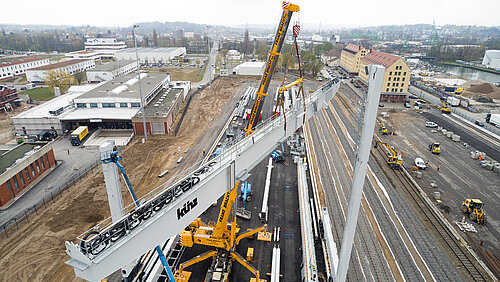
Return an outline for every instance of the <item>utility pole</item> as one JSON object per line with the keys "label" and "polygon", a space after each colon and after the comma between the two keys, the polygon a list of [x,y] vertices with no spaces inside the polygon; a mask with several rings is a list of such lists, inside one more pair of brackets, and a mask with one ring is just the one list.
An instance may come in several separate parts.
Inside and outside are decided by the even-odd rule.
{"label": "utility pole", "polygon": [[375,123],[385,69],[382,65],[368,65],[366,71],[369,79],[369,86],[367,96],[366,108],[362,122],[361,132],[354,167],[354,171],[352,187],[349,200],[346,221],[337,270],[335,282],[344,282],[346,279],[358,217],[368,161],[370,152],[371,144],[373,137]]}
{"label": "utility pole", "polygon": [[208,55],[208,64],[207,69],[209,72],[209,89],[211,89],[212,79],[211,80],[212,72],[211,56],[210,43],[210,34],[209,30],[210,26],[207,25],[208,35],[207,33]]}
{"label": "utility pole", "polygon": [[140,26],[136,24],[133,25],[133,29],[132,31],[134,40],[136,56],[137,68],[138,79],[139,89],[141,104],[142,117],[143,121],[143,126],[145,137],[145,141],[149,140],[148,139],[146,124],[145,118],[144,103],[142,93],[141,83],[140,72],[140,68],[138,54],[137,40],[135,34],[134,30]]}

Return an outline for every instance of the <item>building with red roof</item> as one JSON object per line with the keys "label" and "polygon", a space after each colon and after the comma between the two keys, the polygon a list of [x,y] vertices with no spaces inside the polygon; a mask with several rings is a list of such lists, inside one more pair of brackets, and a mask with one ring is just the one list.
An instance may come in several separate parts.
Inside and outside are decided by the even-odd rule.
{"label": "building with red roof", "polygon": [[379,51],[370,50],[361,61],[359,71],[359,80],[366,85],[368,85],[368,77],[365,72],[365,67],[371,64],[383,65],[386,68],[380,101],[385,102],[402,102],[406,99],[410,82],[411,71],[404,59],[398,56]]}
{"label": "building with red roof", "polygon": [[361,59],[366,55],[367,51],[364,47],[352,44],[348,44],[347,46],[342,49],[339,64],[342,69],[348,73],[350,77],[358,75]]}
{"label": "building with red roof", "polygon": [[13,61],[0,63],[0,79],[12,77],[25,74],[26,70],[39,67],[44,66],[49,64],[49,59],[47,58],[26,57],[24,58]]}

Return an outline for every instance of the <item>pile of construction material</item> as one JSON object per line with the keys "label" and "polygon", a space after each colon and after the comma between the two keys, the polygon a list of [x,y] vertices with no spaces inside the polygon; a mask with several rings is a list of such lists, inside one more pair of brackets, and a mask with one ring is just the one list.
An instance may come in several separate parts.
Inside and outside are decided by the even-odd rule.
{"label": "pile of construction material", "polygon": [[455,134],[453,131],[449,131],[446,129],[442,128],[441,131],[445,136],[452,139],[452,141],[457,142],[461,141],[460,140],[460,135]]}
{"label": "pile of construction material", "polygon": [[480,166],[484,169],[492,171],[497,173],[500,174],[500,162],[498,162],[494,160],[486,160],[486,155],[484,152],[480,152],[476,150],[477,151],[472,151],[470,152],[471,158],[480,160]]}
{"label": "pile of construction material", "polygon": [[460,230],[466,233],[466,232],[470,232],[477,233],[477,231],[475,227],[470,223],[463,221],[461,222],[456,222],[456,223]]}

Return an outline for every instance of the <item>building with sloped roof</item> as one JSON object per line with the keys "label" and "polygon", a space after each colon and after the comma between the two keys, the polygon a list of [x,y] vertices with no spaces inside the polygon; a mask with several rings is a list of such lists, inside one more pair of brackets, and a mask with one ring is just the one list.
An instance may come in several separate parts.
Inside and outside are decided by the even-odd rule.
{"label": "building with sloped roof", "polygon": [[342,49],[340,59],[340,67],[346,71],[350,76],[354,76],[358,75],[361,59],[366,55],[367,51],[364,47],[352,44],[348,44],[347,46]]}
{"label": "building with sloped roof", "polygon": [[13,61],[0,63],[0,78],[6,78],[13,77],[17,75],[23,75],[26,70],[44,66],[49,64],[49,59],[47,58],[30,57],[26,57],[21,59]]}
{"label": "building with sloped roof", "polygon": [[73,59],[71,60],[61,61],[59,62],[43,66],[27,70],[26,71],[26,77],[28,81],[33,82],[44,82],[48,71],[61,71],[66,73],[72,75],[78,72],[82,72],[96,67],[95,61],[92,59]]}
{"label": "building with sloped roof", "polygon": [[371,64],[376,64],[384,66],[386,68],[385,72],[380,101],[391,102],[403,102],[407,97],[410,80],[411,71],[409,67],[402,57],[375,50],[369,50],[369,51],[360,62],[359,73],[359,80],[366,85],[368,85],[368,77],[365,71],[365,67]]}

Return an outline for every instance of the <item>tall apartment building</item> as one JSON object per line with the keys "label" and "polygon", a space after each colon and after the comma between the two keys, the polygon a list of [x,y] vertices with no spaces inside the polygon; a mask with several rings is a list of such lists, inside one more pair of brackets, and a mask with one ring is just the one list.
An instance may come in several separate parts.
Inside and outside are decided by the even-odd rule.
{"label": "tall apartment building", "polygon": [[358,75],[361,59],[366,56],[367,50],[363,47],[352,44],[348,44],[347,46],[342,49],[341,54],[340,61],[340,65],[350,76],[354,76]]}
{"label": "tall apartment building", "polygon": [[405,100],[408,93],[408,89],[410,82],[411,71],[406,62],[401,57],[378,51],[370,50],[361,61],[359,71],[359,80],[368,86],[368,77],[365,72],[365,67],[370,64],[377,64],[386,67],[380,101],[391,102],[402,102]]}

